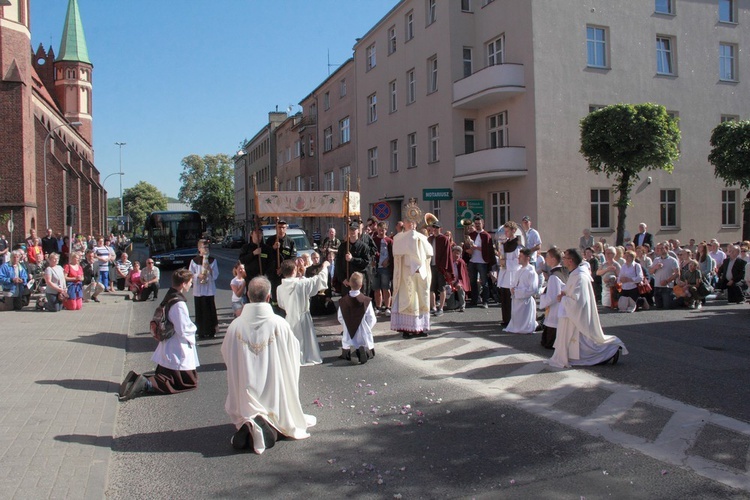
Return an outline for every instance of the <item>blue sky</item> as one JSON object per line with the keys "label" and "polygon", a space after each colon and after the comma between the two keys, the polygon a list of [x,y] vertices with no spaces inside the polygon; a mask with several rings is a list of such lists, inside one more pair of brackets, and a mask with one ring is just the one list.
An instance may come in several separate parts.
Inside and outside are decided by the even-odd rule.
{"label": "blue sky", "polygon": [[[191,154],[234,154],[243,140],[251,138],[267,121],[267,113],[277,107],[282,111],[299,102],[328,76],[328,52],[332,63],[340,64],[351,56],[355,39],[362,36],[398,2],[391,0],[78,0],[90,57],[93,64],[93,107],[95,163],[103,177],[119,170],[119,150],[115,142],[126,142],[122,149],[123,190],[144,179],[169,196],[176,197],[180,186],[181,159]],[[58,53],[68,0],[31,0],[32,47],[35,52],[40,43]],[[117,175],[104,183],[110,197],[120,196]]]}

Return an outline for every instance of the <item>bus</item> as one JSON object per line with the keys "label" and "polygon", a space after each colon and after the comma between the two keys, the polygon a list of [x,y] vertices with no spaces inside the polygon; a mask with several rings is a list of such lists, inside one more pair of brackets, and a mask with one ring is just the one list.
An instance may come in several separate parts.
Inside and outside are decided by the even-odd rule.
{"label": "bus", "polygon": [[204,225],[200,215],[197,211],[157,211],[150,214],[147,218],[145,224],[145,229],[147,233],[146,241],[149,251],[149,257],[153,259],[156,266],[187,266],[189,262],[197,253],[197,244],[204,231]]}

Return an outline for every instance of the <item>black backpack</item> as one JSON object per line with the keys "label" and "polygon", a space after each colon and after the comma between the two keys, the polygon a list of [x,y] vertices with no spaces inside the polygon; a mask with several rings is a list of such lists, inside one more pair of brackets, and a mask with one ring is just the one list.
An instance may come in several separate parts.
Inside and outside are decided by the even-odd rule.
{"label": "black backpack", "polygon": [[159,342],[167,340],[173,336],[175,332],[174,326],[168,318],[168,314],[170,307],[182,299],[175,297],[168,301],[162,302],[156,309],[150,323],[150,330],[153,337]]}

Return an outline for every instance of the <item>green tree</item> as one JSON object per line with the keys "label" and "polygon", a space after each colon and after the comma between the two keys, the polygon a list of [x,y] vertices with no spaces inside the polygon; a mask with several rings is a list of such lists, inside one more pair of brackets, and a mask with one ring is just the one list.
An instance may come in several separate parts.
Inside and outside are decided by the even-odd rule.
{"label": "green tree", "polygon": [[206,223],[216,229],[225,229],[231,226],[234,219],[234,181],[233,164],[229,156],[223,154],[202,156],[190,155],[182,159],[183,172],[179,175],[182,185],[178,194],[180,201],[188,204],[206,218]]}
{"label": "green tree", "polygon": [[107,213],[109,217],[115,216],[119,216],[120,212],[120,198],[107,198]]}
{"label": "green tree", "polygon": [[616,203],[618,214],[616,244],[621,245],[623,241],[627,208],[630,203],[630,193],[642,171],[660,169],[671,173],[679,156],[680,133],[676,119],[669,116],[664,106],[651,103],[635,104],[626,104],[611,105],[591,113],[581,120],[581,146],[580,151],[588,163],[588,170],[614,178],[613,188],[619,194]]}
{"label": "green tree", "polygon": [[154,186],[148,182],[140,181],[135,186],[124,190],[123,195],[124,208],[125,214],[130,216],[132,220],[134,230],[143,226],[147,215],[154,211],[166,210],[167,206],[167,197]]}
{"label": "green tree", "polygon": [[715,167],[715,177],[723,180],[727,186],[738,184],[744,189],[750,188],[750,121],[728,121],[718,125],[713,129],[710,141],[712,148],[707,160]]}

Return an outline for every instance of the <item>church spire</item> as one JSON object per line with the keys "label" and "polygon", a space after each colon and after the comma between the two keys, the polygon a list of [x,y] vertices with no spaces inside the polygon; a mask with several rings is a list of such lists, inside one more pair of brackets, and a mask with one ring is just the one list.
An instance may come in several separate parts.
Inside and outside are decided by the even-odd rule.
{"label": "church spire", "polygon": [[61,61],[81,62],[91,64],[88,53],[84,32],[77,0],[69,0],[64,29],[59,54],[56,60]]}

